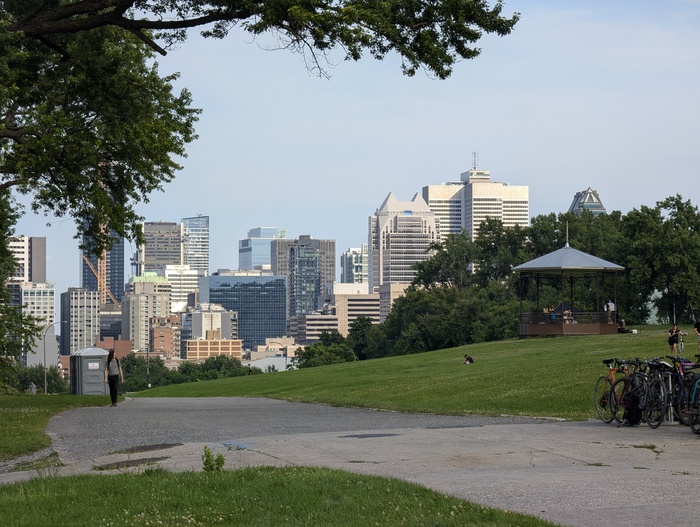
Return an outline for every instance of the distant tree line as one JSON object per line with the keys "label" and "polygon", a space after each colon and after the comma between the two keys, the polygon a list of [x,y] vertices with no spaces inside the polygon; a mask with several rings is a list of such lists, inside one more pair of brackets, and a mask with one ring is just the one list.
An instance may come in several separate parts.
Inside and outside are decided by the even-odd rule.
{"label": "distant tree line", "polygon": [[[405,295],[395,300],[387,320],[374,326],[368,318],[359,318],[351,325],[347,339],[338,334],[329,334],[297,355],[297,366],[301,368],[352,360],[360,360],[415,353],[517,337],[521,294],[518,276],[511,270],[516,266],[564,247],[567,241],[571,247],[625,267],[616,278],[617,311],[631,324],[645,323],[654,309],[661,322],[693,323],[700,314],[700,215],[696,206],[677,195],[658,202],[654,207],[642,206],[623,215],[618,211],[596,216],[589,212],[540,215],[532,218],[530,227],[505,228],[500,220],[488,219],[481,224],[478,236],[473,242],[466,232],[449,235],[444,242],[432,245],[434,256],[415,265],[416,275]],[[552,288],[541,293],[557,302],[560,294]]]}

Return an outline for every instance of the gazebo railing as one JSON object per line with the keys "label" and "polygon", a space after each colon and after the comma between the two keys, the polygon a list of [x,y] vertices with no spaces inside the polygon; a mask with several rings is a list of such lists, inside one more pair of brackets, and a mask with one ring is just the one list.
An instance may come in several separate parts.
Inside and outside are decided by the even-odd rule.
{"label": "gazebo railing", "polygon": [[521,314],[521,324],[611,324],[615,324],[615,313],[609,314],[603,311],[598,312],[576,312],[571,314],[538,312],[532,313],[525,313]]}

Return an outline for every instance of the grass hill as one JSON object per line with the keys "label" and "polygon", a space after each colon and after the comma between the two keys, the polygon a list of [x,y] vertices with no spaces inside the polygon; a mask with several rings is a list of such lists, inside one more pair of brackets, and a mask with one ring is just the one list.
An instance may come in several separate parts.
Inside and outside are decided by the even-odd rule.
{"label": "grass hill", "polygon": [[[584,420],[595,416],[592,392],[595,379],[607,371],[600,360],[610,357],[626,358],[663,356],[669,353],[665,327],[642,327],[637,334],[514,340],[486,343],[412,355],[228,379],[167,386],[138,393],[133,396],[160,397],[261,396],[300,402],[316,402],[334,405],[379,408],[402,411],[444,414],[519,415],[553,417],[571,420]],[[688,338],[687,356],[692,358],[696,350],[696,338]],[[466,352],[476,360],[470,365],[461,364]]]}

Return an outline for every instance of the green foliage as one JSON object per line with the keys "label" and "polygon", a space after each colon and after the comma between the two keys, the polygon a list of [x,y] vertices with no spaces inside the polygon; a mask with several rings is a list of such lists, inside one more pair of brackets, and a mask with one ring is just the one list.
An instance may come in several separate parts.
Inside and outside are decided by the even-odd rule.
{"label": "green foliage", "polygon": [[205,445],[204,448],[204,452],[202,456],[203,468],[204,472],[221,472],[223,469],[225,461],[223,454],[219,453],[215,456],[209,447]]}
{"label": "green foliage", "polygon": [[[242,376],[247,375],[247,370],[238,359],[222,356],[210,357],[201,363],[187,362],[181,363],[177,371],[167,369],[162,359],[154,353],[153,356],[146,358],[129,355],[121,359],[125,377],[125,389],[129,392],[141,391],[148,388],[148,382],[153,387],[215,379]],[[254,368],[252,373],[258,374],[263,372],[258,368]]]}
{"label": "green foliage", "polygon": [[369,317],[361,316],[355,319],[350,325],[348,333],[347,342],[358,360],[364,360],[368,357],[367,352],[369,344],[369,333],[372,327],[372,321]]}
{"label": "green foliage", "polygon": [[[135,204],[148,200],[148,195],[172,179],[180,167],[173,159],[186,156],[185,145],[195,139],[193,126],[199,112],[190,108],[191,98],[187,90],[174,95],[172,84],[176,76],[161,77],[152,61],[152,54],[135,35],[113,27],[102,27],[79,33],[57,34],[38,40],[9,29],[15,16],[26,16],[28,12],[10,13],[0,7],[0,70],[8,73],[0,76],[0,116],[6,125],[0,127],[0,183],[5,191],[13,190],[32,197],[32,210],[56,217],[74,217],[79,236],[84,234],[90,249],[98,252],[111,244],[110,232],[133,239],[139,237],[140,218],[134,211]],[[25,2],[25,9],[35,9]]]}
{"label": "green foliage", "polygon": [[343,338],[343,343],[332,342],[325,346],[322,342],[318,342],[297,351],[294,361],[297,368],[308,368],[344,362],[351,362],[356,360],[355,354]]}
{"label": "green foliage", "polygon": [[[17,369],[16,381],[15,388],[21,393],[29,393],[29,387],[31,381],[37,386],[37,392],[43,393],[44,389],[44,367],[42,364],[29,367],[21,367]],[[47,393],[52,394],[69,394],[70,388],[68,381],[63,378],[59,369],[56,365],[51,365],[46,370],[46,383]]]}
{"label": "green foliage", "polygon": [[[11,293],[9,288],[2,286],[0,290],[0,387],[15,384],[18,361],[23,349],[30,349],[41,335],[41,324],[44,320],[29,315],[18,306],[10,305]],[[18,216],[13,198],[8,191],[0,187],[0,284],[5,284],[8,277],[14,274],[16,264],[13,254],[10,250],[9,243],[15,233],[14,228]],[[2,144],[0,140],[0,155],[2,155]]]}

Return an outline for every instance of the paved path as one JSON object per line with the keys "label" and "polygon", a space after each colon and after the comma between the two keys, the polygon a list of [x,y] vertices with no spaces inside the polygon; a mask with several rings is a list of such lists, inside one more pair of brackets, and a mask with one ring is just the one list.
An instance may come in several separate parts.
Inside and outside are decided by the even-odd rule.
{"label": "paved path", "polygon": [[[170,470],[202,470],[201,456],[205,445],[226,456],[226,468],[261,465],[288,466],[325,466],[366,474],[395,477],[415,482],[438,491],[499,508],[519,511],[570,526],[655,527],[672,524],[680,526],[696,524],[700,513],[700,438],[681,425],[670,424],[653,431],[645,426],[631,428],[606,425],[598,421],[570,423],[535,419],[438,416],[343,408],[253,398],[135,399],[122,403],[116,408],[84,408],[66,412],[52,419],[48,428],[55,450],[65,464],[60,474],[84,473],[112,463],[131,463],[142,468],[149,459]],[[29,472],[0,473],[0,482],[16,481],[36,475]]]}

